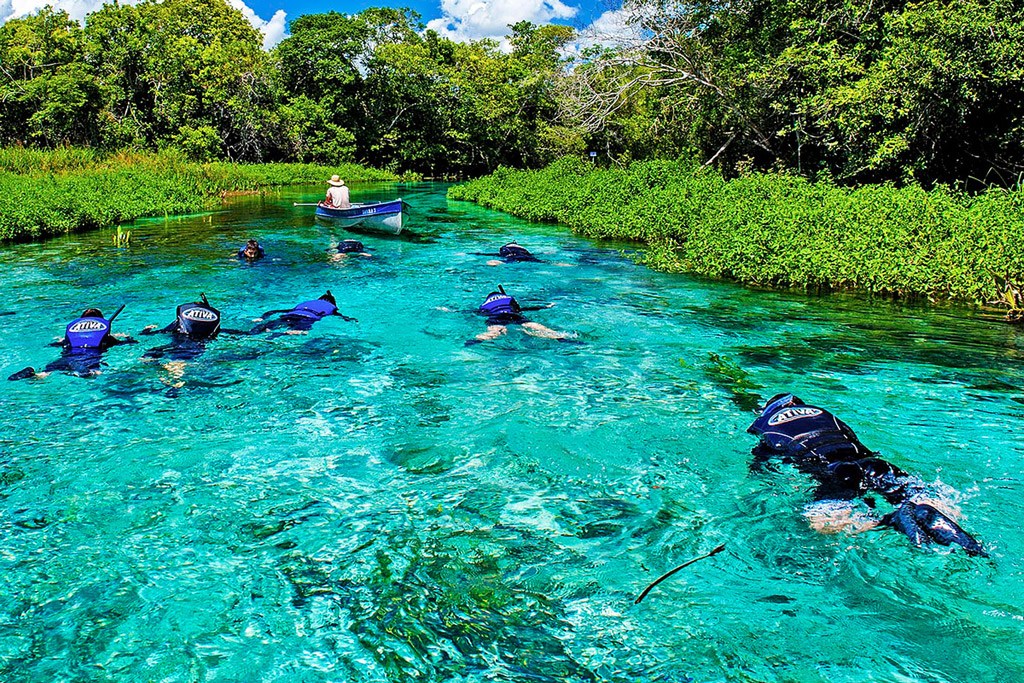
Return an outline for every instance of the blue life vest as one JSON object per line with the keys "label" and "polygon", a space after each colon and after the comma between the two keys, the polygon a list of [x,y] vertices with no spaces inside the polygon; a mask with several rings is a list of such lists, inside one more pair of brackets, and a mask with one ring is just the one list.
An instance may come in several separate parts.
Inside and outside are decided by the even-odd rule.
{"label": "blue life vest", "polygon": [[338,310],[336,306],[325,300],[319,299],[301,303],[294,307],[288,314],[320,320],[325,317],[332,315]]}
{"label": "blue life vest", "polygon": [[221,313],[216,309],[200,303],[188,303],[177,306],[177,319],[179,331],[184,334],[194,339],[210,339],[219,332]]}
{"label": "blue life vest", "polygon": [[83,317],[74,320],[66,326],[65,342],[71,350],[84,349],[97,349],[102,348],[104,342],[110,331],[111,324],[109,320],[98,317]]}
{"label": "blue life vest", "polygon": [[498,292],[492,292],[487,297],[483,303],[479,306],[478,311],[482,314],[489,316],[495,316],[505,314],[518,314],[521,310],[517,301],[509,295]]}

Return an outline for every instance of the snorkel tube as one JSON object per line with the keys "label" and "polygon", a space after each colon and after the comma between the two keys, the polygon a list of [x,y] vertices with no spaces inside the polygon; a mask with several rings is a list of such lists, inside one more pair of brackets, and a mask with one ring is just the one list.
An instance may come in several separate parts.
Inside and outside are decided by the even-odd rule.
{"label": "snorkel tube", "polygon": [[114,320],[125,308],[127,304],[122,304],[110,317],[107,321],[112,324]]}
{"label": "snorkel tube", "polygon": [[[65,335],[65,345],[70,349],[75,351],[87,349],[102,349],[110,334],[112,322],[126,308],[123,303],[110,318],[104,318],[99,315],[88,315],[77,318],[67,325]],[[96,309],[87,309],[87,313]]]}

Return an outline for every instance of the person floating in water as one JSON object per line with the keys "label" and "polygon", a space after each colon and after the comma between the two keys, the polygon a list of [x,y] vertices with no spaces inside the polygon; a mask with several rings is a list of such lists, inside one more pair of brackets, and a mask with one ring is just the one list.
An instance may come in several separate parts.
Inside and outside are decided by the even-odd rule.
{"label": "person floating in water", "polygon": [[541,261],[525,248],[514,241],[502,246],[497,253],[485,253],[475,252],[474,255],[489,256],[497,256],[498,258],[487,262],[487,265],[495,266],[504,263],[529,262],[539,262]]}
{"label": "person floating in water", "polygon": [[169,334],[172,338],[170,343],[150,349],[143,354],[144,358],[167,358],[177,361],[191,360],[199,356],[205,349],[206,343],[216,337],[221,332],[221,314],[219,310],[211,306],[205,294],[201,294],[201,300],[180,305],[176,308],[176,319],[164,328],[158,330],[154,324],[141,331],[140,335]]}
{"label": "person floating in water", "polygon": [[99,309],[91,308],[85,310],[80,317],[67,324],[63,340],[49,344],[63,348],[61,358],[48,364],[42,372],[37,373],[31,366],[9,376],[8,380],[14,381],[35,377],[44,377],[51,372],[60,371],[80,377],[91,377],[99,374],[103,365],[102,356],[107,349],[117,345],[138,343],[125,335],[114,335],[111,331],[112,323],[125,307],[123,304],[108,320]]}
{"label": "person floating in water", "polygon": [[486,316],[487,330],[465,344],[470,345],[493,340],[507,333],[508,325],[520,325],[526,333],[532,336],[563,341],[569,339],[570,334],[562,332],[558,332],[528,319],[522,315],[522,311],[533,311],[551,308],[554,304],[522,307],[515,298],[507,294],[500,284],[497,291],[491,292],[477,309],[477,313]]}
{"label": "person floating in water", "polygon": [[370,258],[371,254],[367,253],[365,247],[361,242],[351,239],[347,239],[341,241],[336,245],[326,250],[330,253],[335,253],[331,260],[340,260],[345,258],[350,255],[360,256]]}
{"label": "person floating in water", "polygon": [[[266,331],[287,328],[284,334],[303,334],[309,331],[315,323],[328,317],[336,316],[350,322],[358,322],[355,318],[348,317],[339,312],[335,298],[329,289],[325,294],[315,300],[303,302],[290,309],[273,310],[263,313],[260,318],[261,323],[250,330],[248,334],[259,334]],[[281,315],[273,320],[265,320],[274,315]]]}
{"label": "person floating in water", "polygon": [[[988,556],[981,544],[946,515],[926,500],[927,493],[922,482],[879,457],[861,443],[851,428],[826,410],[808,405],[792,394],[780,394],[771,398],[747,431],[759,437],[759,441],[752,451],[754,458],[752,469],[760,468],[774,456],[814,478],[818,483],[814,498],[820,502],[850,501],[861,496],[871,508],[875,501],[868,494],[874,491],[896,508],[880,519],[872,518],[858,530],[879,526],[888,526],[903,532],[918,546],[934,542],[946,546],[953,544],[963,547],[969,555]],[[851,517],[841,521],[827,516],[813,515],[810,520],[817,530],[828,530],[843,526],[856,526],[857,521]]]}
{"label": "person floating in water", "polygon": [[265,252],[263,248],[256,239],[249,239],[246,245],[237,251],[237,258],[245,260],[249,262],[253,262],[264,258]]}
{"label": "person floating in water", "polygon": [[333,175],[328,182],[329,187],[322,203],[325,206],[331,208],[351,208],[349,189],[338,175]]}

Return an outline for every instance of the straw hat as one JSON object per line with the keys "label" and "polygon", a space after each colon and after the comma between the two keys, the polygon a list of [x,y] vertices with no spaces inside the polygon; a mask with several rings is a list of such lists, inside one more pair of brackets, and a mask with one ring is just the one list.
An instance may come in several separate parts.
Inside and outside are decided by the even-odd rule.
{"label": "straw hat", "polygon": [[339,175],[333,175],[327,184],[337,187],[343,186],[345,183],[340,179]]}

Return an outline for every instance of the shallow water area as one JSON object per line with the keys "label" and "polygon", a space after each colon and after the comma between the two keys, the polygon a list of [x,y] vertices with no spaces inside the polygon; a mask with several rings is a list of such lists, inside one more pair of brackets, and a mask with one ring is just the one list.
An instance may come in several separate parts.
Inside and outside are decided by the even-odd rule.
{"label": "shallow water area", "polygon": [[[59,373],[0,385],[0,681],[996,681],[1024,672],[1024,539],[1021,477],[1024,448],[1024,332],[966,310],[770,292],[649,271],[630,260],[631,246],[580,240],[559,226],[530,224],[469,204],[446,201],[444,184],[353,186],[353,202],[403,197],[410,205],[402,238],[352,233],[313,219],[311,206],[323,188],[292,188],[262,197],[239,197],[210,214],[137,221],[127,250],[114,247],[110,230],[0,248],[0,357],[0,374],[43,367],[60,353],[47,345],[86,307],[125,308],[113,326],[141,343],[110,349],[103,373],[88,380]],[[835,412],[886,459],[927,481],[992,553],[988,560],[945,549],[917,548],[891,529],[854,535],[815,533],[804,516],[814,484],[788,467],[756,474],[749,470],[753,406],[783,390]],[[248,330],[261,313],[315,298],[330,288],[350,322],[329,318],[304,335],[221,336],[181,368],[142,358],[167,338],[137,336],[142,327],[171,323],[175,307],[205,292],[228,328]],[[500,283],[523,303],[555,304],[528,317],[553,329],[573,333],[571,343],[531,337],[514,325],[498,340],[466,346],[486,325],[472,310]],[[486,255],[514,238],[544,261],[490,266]],[[724,542],[726,552],[688,567],[633,604],[649,581]],[[344,238],[361,240],[373,257],[334,258],[327,248]],[[250,265],[233,256],[249,237],[259,238],[268,257]]]}

